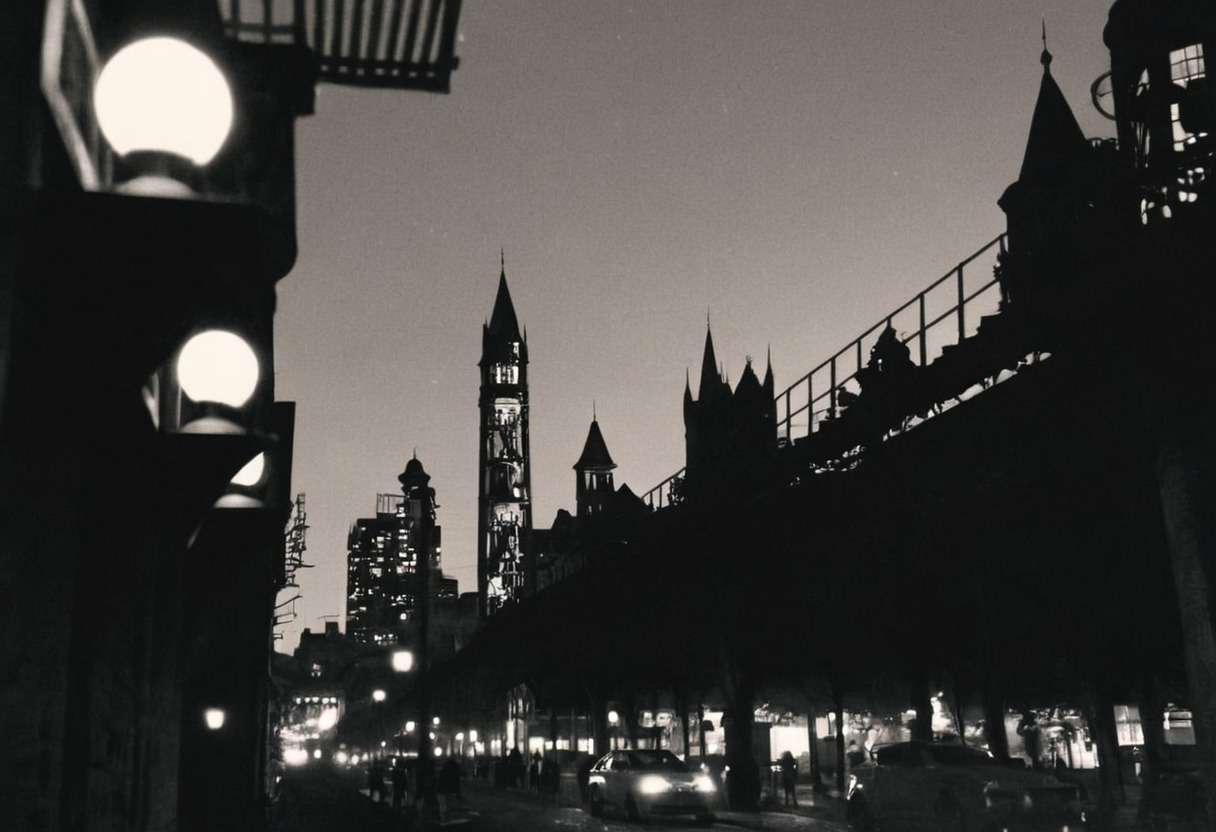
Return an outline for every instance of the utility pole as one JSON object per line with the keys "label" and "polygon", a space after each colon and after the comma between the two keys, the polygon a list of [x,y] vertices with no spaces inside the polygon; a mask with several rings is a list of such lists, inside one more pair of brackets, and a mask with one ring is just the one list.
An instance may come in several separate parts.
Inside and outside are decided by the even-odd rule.
{"label": "utility pole", "polygon": [[416,795],[429,803],[434,792],[434,773],[432,745],[430,739],[432,725],[429,683],[429,631],[431,555],[435,516],[434,489],[428,486],[430,478],[415,456],[408,462],[405,470],[399,477],[406,500],[417,504],[419,511],[417,518],[415,544],[418,551],[415,575],[416,582],[415,597],[418,613],[417,643],[416,650],[418,673],[416,684],[416,698],[418,741],[418,774]]}

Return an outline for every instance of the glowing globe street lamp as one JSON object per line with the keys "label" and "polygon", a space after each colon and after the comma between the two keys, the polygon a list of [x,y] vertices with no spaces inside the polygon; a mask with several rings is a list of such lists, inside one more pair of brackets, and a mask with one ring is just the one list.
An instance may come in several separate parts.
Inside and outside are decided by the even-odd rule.
{"label": "glowing globe street lamp", "polygon": [[[248,403],[256,390],[261,373],[258,356],[246,340],[230,331],[209,329],[192,336],[183,347],[175,364],[175,376],[184,398],[180,431],[184,433],[239,433],[243,430],[233,416]],[[251,470],[243,473],[245,479],[261,477]],[[190,405],[201,413],[194,418]]]}
{"label": "glowing globe street lamp", "polygon": [[212,161],[230,135],[234,119],[233,97],[227,79],[207,53],[178,38],[159,36],[138,40],[121,48],[102,68],[94,88],[94,105],[100,130],[116,153],[126,161],[137,176],[119,188],[124,192],[158,196],[188,196],[193,192],[188,183],[169,173],[176,168],[200,167]]}

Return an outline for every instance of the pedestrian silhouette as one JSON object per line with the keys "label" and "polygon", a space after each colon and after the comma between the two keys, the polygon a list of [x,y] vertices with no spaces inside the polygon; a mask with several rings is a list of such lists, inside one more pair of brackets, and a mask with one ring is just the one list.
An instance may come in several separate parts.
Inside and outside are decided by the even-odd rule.
{"label": "pedestrian silhouette", "polygon": [[867,757],[866,751],[862,748],[854,741],[850,741],[846,755],[849,767],[860,765],[866,761]]}
{"label": "pedestrian silhouette", "polygon": [[591,755],[584,755],[580,761],[576,770],[576,777],[580,794],[580,798],[583,803],[587,803],[590,797],[589,784],[590,773],[595,761]]}
{"label": "pedestrian silhouette", "polygon": [[367,773],[367,781],[369,798],[377,802],[383,800],[384,794],[384,770],[379,762],[374,762],[368,766]]}
{"label": "pedestrian silhouette", "polygon": [[540,791],[540,779],[541,757],[538,751],[533,751],[531,758],[531,763],[529,769],[529,789],[536,791]]}
{"label": "pedestrian silhouette", "polygon": [[461,791],[460,779],[461,775],[459,765],[454,757],[448,757],[441,768],[438,777],[436,791],[438,802],[440,823],[446,822],[447,815],[451,801],[459,802]]}
{"label": "pedestrian silhouette", "polygon": [[507,761],[508,779],[508,786],[523,788],[525,772],[521,753],[517,747],[513,747],[509,752]]}
{"label": "pedestrian silhouette", "polygon": [[396,758],[391,771],[391,780],[393,793],[392,798],[394,808],[398,809],[402,808],[407,790],[407,772],[402,758]]}
{"label": "pedestrian silhouette", "polygon": [[553,802],[559,789],[560,781],[560,769],[555,759],[551,755],[544,758],[541,764],[540,775],[540,791],[546,798],[546,802]]}
{"label": "pedestrian silhouette", "polygon": [[797,773],[797,763],[789,750],[781,754],[780,765],[781,780],[784,794],[784,801],[786,806],[797,806],[795,788]]}

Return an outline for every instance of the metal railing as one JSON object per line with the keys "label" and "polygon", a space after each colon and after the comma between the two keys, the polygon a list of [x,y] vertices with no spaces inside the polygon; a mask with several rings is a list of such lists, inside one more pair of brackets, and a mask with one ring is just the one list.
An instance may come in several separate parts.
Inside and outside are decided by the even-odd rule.
{"label": "metal railing", "polygon": [[[880,320],[847,345],[776,396],[778,439],[790,442],[801,436],[809,436],[823,419],[834,418],[840,414],[839,393],[844,390],[858,395],[857,373],[868,363],[870,349],[881,333],[889,326],[895,330],[916,364],[923,368],[940,356],[944,348],[959,343],[977,331],[981,318],[999,311],[999,288],[993,272],[998,256],[1005,251],[1006,235],[1001,234],[979,249],[910,300]],[[967,269],[978,261],[988,267],[981,278],[976,276],[977,268]]]}
{"label": "metal railing", "polygon": [[[858,373],[868,362],[871,348],[888,325],[894,329],[918,366],[925,367],[941,356],[943,350],[975,334],[983,317],[998,312],[1000,307],[1000,291],[994,272],[998,257],[1006,251],[1006,235],[1001,233],[901,306],[886,316],[776,396],[778,443],[788,444],[815,432],[823,421],[841,415],[841,391],[859,395]],[[679,491],[686,469],[682,469],[645,493],[642,498],[653,510],[679,502]]]}

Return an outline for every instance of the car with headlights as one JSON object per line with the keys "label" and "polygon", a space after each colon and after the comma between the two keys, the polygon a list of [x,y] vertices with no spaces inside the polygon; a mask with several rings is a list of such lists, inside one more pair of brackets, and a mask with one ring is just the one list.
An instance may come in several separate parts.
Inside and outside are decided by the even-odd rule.
{"label": "car with headlights", "polygon": [[591,814],[598,817],[607,809],[620,810],[632,821],[647,816],[691,815],[701,823],[708,824],[713,822],[713,808],[719,798],[713,778],[707,773],[691,769],[669,750],[628,749],[608,752],[592,766],[588,783]]}
{"label": "car with headlights", "polygon": [[1074,832],[1087,828],[1082,789],[1061,780],[1053,774],[1026,769],[1020,762],[1002,764],[986,751],[961,745],[912,741],[877,746],[870,752],[868,760],[852,768],[846,793],[849,827],[857,832],[896,830],[900,832],[1048,832]]}

